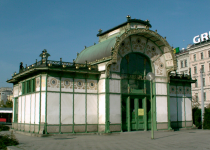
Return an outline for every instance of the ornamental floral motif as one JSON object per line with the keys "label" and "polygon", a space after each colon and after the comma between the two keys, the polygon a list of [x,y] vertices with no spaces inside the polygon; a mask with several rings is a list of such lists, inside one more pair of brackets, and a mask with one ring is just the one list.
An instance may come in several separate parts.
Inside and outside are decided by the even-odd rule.
{"label": "ornamental floral motif", "polygon": [[184,94],[183,87],[178,87],[177,93],[180,94]]}
{"label": "ornamental floral motif", "polygon": [[56,78],[54,77],[48,77],[47,82],[47,87],[54,88],[59,88],[60,81]]}
{"label": "ornamental floral motif", "polygon": [[63,78],[61,82],[61,88],[62,88],[69,89],[67,88],[73,89],[73,80],[71,79]]}
{"label": "ornamental floral motif", "polygon": [[172,94],[176,94],[176,86],[170,86],[170,93]]}
{"label": "ornamental floral motif", "polygon": [[189,87],[185,87],[185,94],[191,94],[191,88]]}
{"label": "ornamental floral motif", "polygon": [[76,80],[74,83],[74,89],[85,89],[85,83],[81,80]]}
{"label": "ornamental floral motif", "polygon": [[87,81],[87,89],[90,90],[97,90],[97,82],[91,81]]}

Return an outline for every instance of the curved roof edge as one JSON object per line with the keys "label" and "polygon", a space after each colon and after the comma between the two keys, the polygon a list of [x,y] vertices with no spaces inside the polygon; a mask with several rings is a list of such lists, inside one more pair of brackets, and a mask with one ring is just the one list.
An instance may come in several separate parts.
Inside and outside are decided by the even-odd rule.
{"label": "curved roof edge", "polygon": [[149,20],[144,21],[139,19],[127,19],[129,20],[123,23],[108,30],[101,33],[99,33],[98,32],[97,37],[100,36],[101,36],[109,32],[121,27],[127,24],[128,23],[140,23],[146,25],[151,28],[152,27],[150,23],[149,24]]}
{"label": "curved roof edge", "polygon": [[118,34],[116,35],[111,38],[97,44],[89,47],[85,49],[81,52],[80,52],[75,61],[75,63],[86,63],[86,61],[88,62],[92,62],[103,58],[111,56],[111,51],[114,46],[116,42],[116,37],[120,36],[122,34]]}

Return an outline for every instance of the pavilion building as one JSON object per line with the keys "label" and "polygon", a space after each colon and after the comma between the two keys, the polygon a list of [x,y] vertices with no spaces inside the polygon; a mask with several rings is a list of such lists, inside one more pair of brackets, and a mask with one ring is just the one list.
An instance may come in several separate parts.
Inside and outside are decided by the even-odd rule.
{"label": "pavilion building", "polygon": [[[171,47],[166,40],[155,31],[150,30],[151,25],[148,20],[132,19],[127,15],[127,21],[103,33],[101,29],[97,35],[99,38],[99,43],[89,47],[85,47],[83,51],[79,53],[76,59],[73,63],[67,62],[47,60],[50,55],[45,49],[40,55],[42,60],[24,68],[21,63],[19,73],[15,73],[10,80],[6,82],[14,84],[14,93],[13,122],[12,126],[15,130],[43,134],[65,133],[112,132],[116,132],[138,130],[150,130],[152,125],[155,130],[169,130],[172,128],[183,128],[192,127],[191,90],[191,83],[195,82],[190,75],[171,74],[177,67],[175,56]],[[145,78],[150,71],[155,75],[155,79],[151,83]],[[153,111],[151,112],[151,101]],[[151,113],[153,116],[153,120],[151,120]]]}

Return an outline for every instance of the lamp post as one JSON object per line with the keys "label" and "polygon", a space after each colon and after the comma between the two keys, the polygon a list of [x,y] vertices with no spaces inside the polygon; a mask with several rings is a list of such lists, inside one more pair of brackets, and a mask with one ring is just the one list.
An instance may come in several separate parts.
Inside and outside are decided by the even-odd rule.
{"label": "lamp post", "polygon": [[154,73],[150,72],[149,72],[146,77],[146,79],[150,81],[150,92],[151,106],[151,139],[154,139],[154,135],[153,122],[153,109],[152,94],[152,82],[155,78],[155,77]]}

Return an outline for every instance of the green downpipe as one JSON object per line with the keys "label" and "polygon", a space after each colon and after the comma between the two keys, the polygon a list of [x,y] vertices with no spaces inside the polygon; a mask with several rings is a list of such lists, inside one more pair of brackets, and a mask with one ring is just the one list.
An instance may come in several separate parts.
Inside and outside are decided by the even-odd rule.
{"label": "green downpipe", "polygon": [[172,130],[171,126],[171,122],[170,111],[170,92],[169,83],[167,83],[167,100],[168,114],[168,130]]}
{"label": "green downpipe", "polygon": [[109,118],[109,111],[110,113],[109,108],[109,80],[107,77],[105,80],[105,91],[106,89],[105,94],[106,92],[105,97],[105,133],[109,133],[110,132],[109,127],[110,123]]}
{"label": "green downpipe", "polygon": [[74,77],[73,80],[73,111],[72,109],[73,113],[73,117],[72,115],[73,119],[73,123],[71,124],[73,124],[72,129],[73,133],[75,133],[74,130]]}
{"label": "green downpipe", "polygon": [[45,94],[46,92],[45,97],[45,126],[44,131],[45,129],[45,134],[47,134],[47,85],[48,75],[46,75],[46,83]]}
{"label": "green downpipe", "polygon": [[39,126],[38,133],[39,135],[41,121],[41,86],[42,78],[40,74],[40,90],[39,94],[40,92],[39,99]]}
{"label": "green downpipe", "polygon": [[59,77],[60,81],[60,88],[59,91],[60,89],[59,98],[59,132],[61,135],[61,77]]}

